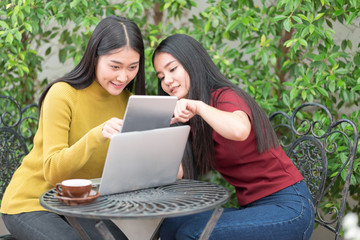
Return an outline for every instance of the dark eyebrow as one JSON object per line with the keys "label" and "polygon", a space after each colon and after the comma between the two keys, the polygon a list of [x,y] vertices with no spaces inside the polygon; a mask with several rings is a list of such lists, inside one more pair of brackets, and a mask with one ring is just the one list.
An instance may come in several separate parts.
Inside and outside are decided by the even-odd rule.
{"label": "dark eyebrow", "polygon": [[[122,64],[124,63],[114,60],[109,60],[112,62],[118,64]],[[132,63],[129,65],[139,64],[139,61],[137,61]]]}
{"label": "dark eyebrow", "polygon": [[[165,69],[167,67],[172,63],[177,61],[178,60],[174,60],[169,62],[165,65]],[[161,72],[156,72],[156,76],[157,75]]]}

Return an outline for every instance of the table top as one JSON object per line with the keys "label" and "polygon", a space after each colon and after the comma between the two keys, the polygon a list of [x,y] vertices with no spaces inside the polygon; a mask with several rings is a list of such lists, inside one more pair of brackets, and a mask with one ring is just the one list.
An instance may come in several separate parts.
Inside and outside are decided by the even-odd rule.
{"label": "table top", "polygon": [[213,183],[186,179],[181,179],[172,184],[151,188],[116,194],[106,195],[101,195],[92,203],[73,206],[66,205],[58,200],[55,195],[57,193],[54,188],[44,193],[40,198],[40,204],[45,208],[56,213],[68,216],[101,219],[133,218],[170,217],[179,216],[197,213],[216,208],[227,202],[229,198],[229,192],[223,187]]}

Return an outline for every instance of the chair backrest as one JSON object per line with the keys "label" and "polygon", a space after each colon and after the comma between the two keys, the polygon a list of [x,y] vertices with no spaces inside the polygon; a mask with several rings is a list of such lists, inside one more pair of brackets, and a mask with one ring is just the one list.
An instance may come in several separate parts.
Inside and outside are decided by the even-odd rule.
{"label": "chair backrest", "polygon": [[272,113],[269,118],[279,139],[280,144],[297,167],[303,176],[312,195],[315,209],[315,221],[320,225],[331,231],[335,234],[335,239],[339,239],[340,235],[341,225],[345,210],[353,169],[357,149],[359,134],[356,125],[351,121],[347,119],[334,119],[328,108],[320,104],[314,103],[304,103],[295,109],[291,115],[281,112]]}
{"label": "chair backrest", "polygon": [[38,122],[37,113],[38,109],[36,104],[30,104],[21,109],[20,105],[12,97],[0,95],[0,164],[1,168],[0,175],[0,202],[7,186],[10,181],[13,174],[20,164],[23,158],[29,151],[32,146],[32,141],[37,129]]}

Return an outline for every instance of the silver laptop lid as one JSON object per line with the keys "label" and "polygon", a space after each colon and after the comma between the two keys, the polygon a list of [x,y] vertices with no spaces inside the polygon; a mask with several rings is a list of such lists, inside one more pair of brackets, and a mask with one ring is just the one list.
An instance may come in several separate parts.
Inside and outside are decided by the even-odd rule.
{"label": "silver laptop lid", "polygon": [[118,134],[114,135],[110,142],[101,180],[99,190],[102,195],[117,193],[152,187],[169,184],[175,182],[178,171],[184,152],[190,129],[190,126],[175,126],[170,127],[145,131],[137,131]]}

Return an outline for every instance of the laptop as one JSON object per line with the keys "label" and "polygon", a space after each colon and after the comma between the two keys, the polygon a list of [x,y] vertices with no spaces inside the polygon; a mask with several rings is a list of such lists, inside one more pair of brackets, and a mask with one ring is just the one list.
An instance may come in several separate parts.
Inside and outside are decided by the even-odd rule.
{"label": "laptop", "polygon": [[142,131],[136,131],[117,134],[111,138],[102,175],[100,182],[99,191],[101,195],[113,194],[169,184],[175,182],[179,168],[184,152],[190,129],[186,124],[185,126],[178,126]]}
{"label": "laptop", "polygon": [[168,127],[170,126],[170,121],[173,115],[177,100],[178,100],[176,96],[158,96],[136,95],[132,95],[129,99],[125,112],[123,125],[121,131],[122,133],[126,132],[135,131],[140,131]]}

